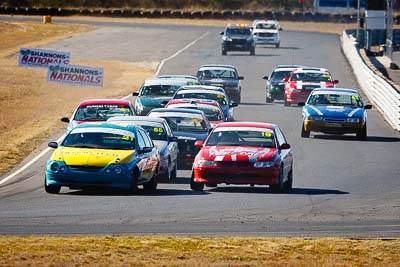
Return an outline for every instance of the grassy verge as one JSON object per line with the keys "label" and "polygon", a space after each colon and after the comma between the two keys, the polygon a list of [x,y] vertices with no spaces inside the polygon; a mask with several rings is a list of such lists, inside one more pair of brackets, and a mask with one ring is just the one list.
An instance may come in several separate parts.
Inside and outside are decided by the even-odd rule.
{"label": "grassy verge", "polygon": [[68,238],[48,237],[28,237],[24,238],[12,237],[0,237],[0,266],[113,266],[117,265],[140,266],[295,266],[400,266],[400,259],[398,253],[400,246],[400,240],[385,241],[379,240],[355,240],[332,238],[326,238],[309,240],[301,239],[241,238],[188,238],[162,237],[72,237]]}
{"label": "grassy verge", "polygon": [[138,88],[142,80],[154,74],[154,67],[140,64],[104,61],[85,61],[73,60],[71,64],[77,64],[103,67],[105,71],[105,88],[80,87],[46,83],[46,68],[35,68],[19,67],[17,58],[15,54],[22,47],[34,47],[70,37],[80,33],[94,28],[82,25],[69,25],[26,23],[0,22],[0,73],[0,159],[0,174],[4,173],[24,158],[37,147],[56,130],[67,125],[58,122],[61,116],[69,116],[80,101],[88,98],[121,97],[131,93],[133,88]]}

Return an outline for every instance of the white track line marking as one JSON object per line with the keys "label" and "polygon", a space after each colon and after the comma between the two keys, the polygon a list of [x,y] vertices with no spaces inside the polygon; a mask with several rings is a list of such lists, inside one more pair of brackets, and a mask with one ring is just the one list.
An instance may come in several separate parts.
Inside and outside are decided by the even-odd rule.
{"label": "white track line marking", "polygon": [[[42,157],[52,149],[48,147],[45,149],[30,161],[23,166],[0,181],[0,185],[4,184],[5,183],[19,174],[23,171],[25,170]],[[165,62],[166,62],[174,58],[184,51],[192,46],[197,42],[205,37],[209,32],[207,32],[202,35],[181,49],[177,51],[172,55],[166,58],[161,61],[157,68],[156,74],[154,75],[158,76]],[[131,93],[130,95],[124,97],[121,99],[127,99],[127,98],[131,97]],[[58,139],[57,142],[59,143],[62,139],[64,135]]]}

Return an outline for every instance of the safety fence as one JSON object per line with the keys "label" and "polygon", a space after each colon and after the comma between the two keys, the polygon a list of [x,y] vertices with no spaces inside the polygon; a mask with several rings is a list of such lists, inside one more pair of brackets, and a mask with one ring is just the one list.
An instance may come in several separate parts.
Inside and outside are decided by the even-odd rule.
{"label": "safety fence", "polygon": [[367,96],[377,109],[382,113],[384,117],[394,129],[400,131],[400,92],[386,80],[382,77],[378,75],[366,65],[361,56],[357,47],[356,39],[353,37],[354,31],[352,30],[344,30],[342,37],[342,49],[350,64],[361,88],[365,92]]}

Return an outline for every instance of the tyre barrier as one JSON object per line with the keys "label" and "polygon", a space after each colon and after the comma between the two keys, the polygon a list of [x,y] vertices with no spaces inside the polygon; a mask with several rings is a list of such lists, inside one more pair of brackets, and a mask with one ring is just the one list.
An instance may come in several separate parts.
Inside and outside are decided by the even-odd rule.
{"label": "tyre barrier", "polygon": [[[13,15],[41,15],[62,16],[79,15],[98,16],[121,17],[134,17],[157,18],[178,18],[201,19],[243,19],[250,20],[267,18],[272,19],[290,21],[305,21],[328,22],[355,22],[355,14],[324,14],[316,12],[306,12],[274,11],[224,10],[220,11],[204,10],[193,10],[193,11],[153,9],[120,9],[98,8],[73,8],[69,9],[59,8],[54,8],[8,7],[0,7],[0,14]],[[397,23],[400,23],[400,16],[396,16],[393,20]]]}
{"label": "tyre barrier", "polygon": [[395,130],[400,131],[400,92],[386,79],[377,74],[369,67],[365,64],[359,52],[356,41],[354,37],[355,31],[353,30],[344,30],[341,40],[342,50],[352,68],[358,82],[361,88],[366,94],[369,99],[382,114],[388,122]]}

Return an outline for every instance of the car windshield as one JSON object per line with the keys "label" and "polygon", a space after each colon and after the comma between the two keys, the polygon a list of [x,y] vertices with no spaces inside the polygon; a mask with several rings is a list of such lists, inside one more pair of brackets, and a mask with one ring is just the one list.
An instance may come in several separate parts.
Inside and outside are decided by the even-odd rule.
{"label": "car windshield", "polygon": [[182,108],[196,109],[199,110],[203,111],[205,115],[209,121],[218,121],[222,120],[222,118],[220,110],[218,108],[214,108],[205,106],[182,106]]}
{"label": "car windshield", "polygon": [[291,78],[292,81],[299,81],[318,82],[331,82],[332,80],[331,75],[330,77],[329,73],[311,72],[296,72],[298,73],[294,73]]}
{"label": "car windshield", "polygon": [[150,86],[144,86],[142,87],[140,92],[140,96],[167,96],[165,97],[172,96],[180,87],[181,86],[173,85],[152,85]]}
{"label": "car windshield", "polygon": [[251,35],[251,31],[250,28],[240,27],[242,28],[227,28],[226,31],[226,35],[230,36],[233,35]]}
{"label": "car windshield", "polygon": [[62,146],[66,147],[83,148],[103,149],[124,150],[135,150],[135,134],[129,131],[107,128],[79,128],[71,131],[66,137],[62,143]]}
{"label": "car windshield", "polygon": [[292,71],[274,71],[271,75],[270,79],[279,80],[281,80],[287,77],[289,77]]}
{"label": "car windshield", "polygon": [[163,118],[166,120],[172,131],[191,132],[199,132],[203,133],[208,131],[206,123],[201,117],[195,114],[187,114],[181,113],[183,114],[173,113],[158,113],[156,114],[150,113],[150,116],[158,117]]}
{"label": "car windshield", "polygon": [[154,140],[167,141],[167,134],[163,124],[161,123],[152,122],[140,121],[135,121],[134,123],[137,125],[141,126],[144,130],[146,130],[152,140]]}
{"label": "car windshield", "polygon": [[78,108],[73,119],[79,121],[105,121],[109,118],[117,116],[130,116],[134,115],[130,107],[126,105],[110,104],[92,104],[94,105],[81,106]]}
{"label": "car windshield", "polygon": [[275,148],[276,146],[273,131],[269,129],[257,128],[248,128],[243,127],[239,128],[222,127],[215,130],[208,139],[206,143],[207,146],[245,146],[258,147]]}
{"label": "car windshield", "polygon": [[230,69],[205,69],[199,71],[198,74],[199,79],[237,79],[237,76],[235,71]]}
{"label": "car windshield", "polygon": [[217,94],[201,92],[187,92],[183,91],[175,95],[174,99],[206,99],[213,100],[217,101],[220,105],[221,106],[225,106],[228,104],[226,100],[226,97],[222,94]]}
{"label": "car windshield", "polygon": [[258,23],[255,28],[258,29],[265,29],[269,30],[273,29],[273,30],[277,29],[277,28],[276,24],[270,23]]}
{"label": "car windshield", "polygon": [[364,106],[359,96],[354,94],[345,94],[331,93],[321,94],[317,93],[319,94],[312,94],[309,99],[308,102],[309,105],[325,105],[325,106],[329,105],[342,106],[361,107]]}

